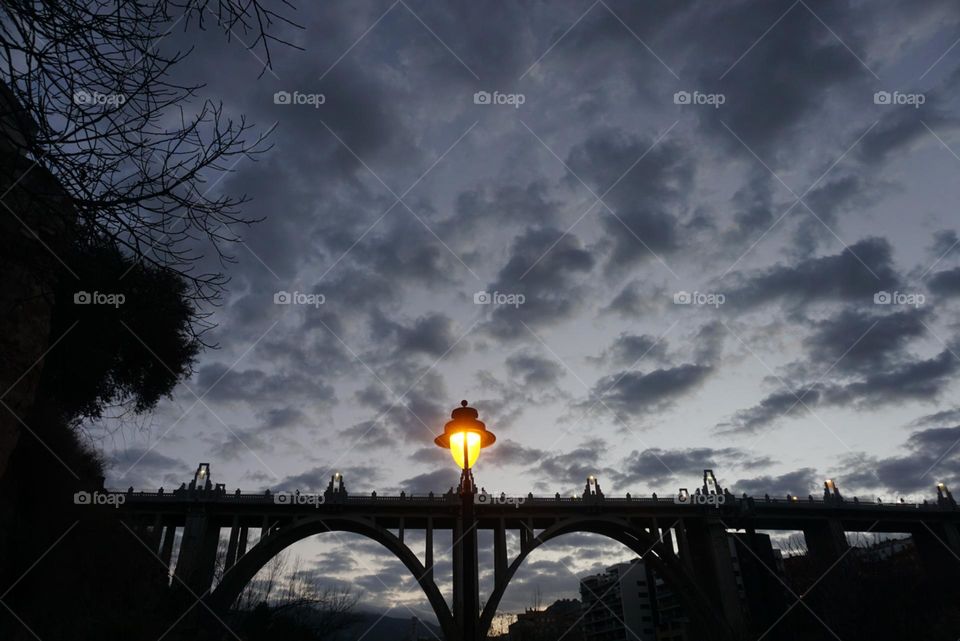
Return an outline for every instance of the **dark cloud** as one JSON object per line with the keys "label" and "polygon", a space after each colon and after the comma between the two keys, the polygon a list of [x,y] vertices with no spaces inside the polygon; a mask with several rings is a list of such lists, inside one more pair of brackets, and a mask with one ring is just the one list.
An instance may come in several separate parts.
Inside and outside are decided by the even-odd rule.
{"label": "dark cloud", "polygon": [[240,369],[231,367],[223,363],[214,362],[203,366],[198,370],[197,381],[198,393],[213,401],[222,402],[244,401],[253,404],[260,404],[284,397],[299,396],[317,401],[332,402],[336,395],[333,387],[316,380],[309,380],[300,375],[278,372],[269,372],[256,368]]}
{"label": "dark cloud", "polygon": [[939,111],[924,110],[923,119],[919,118],[911,109],[889,109],[878,125],[867,134],[860,143],[856,152],[861,161],[873,166],[880,165],[896,154],[908,151],[922,140],[929,140],[930,134],[929,127],[944,133],[957,127],[956,119]]}
{"label": "dark cloud", "polygon": [[647,334],[638,335],[626,333],[621,333],[609,347],[605,349],[599,360],[607,362],[614,366],[635,366],[642,360],[648,358],[652,361],[666,357],[667,345],[666,340]]}
{"label": "dark cloud", "polygon": [[[722,91],[728,98],[722,109],[703,111],[702,120],[705,133],[726,136],[730,148],[738,154],[748,155],[743,148],[717,121],[722,120],[758,155],[773,166],[787,160],[792,143],[801,136],[802,126],[822,114],[829,103],[826,96],[860,87],[867,88],[871,76],[847,47],[863,52],[862,27],[842,4],[816,4],[817,17],[804,5],[792,5],[788,2],[771,2],[762,4],[742,3],[722,5],[696,22],[696,30],[708,43],[709,54],[697,75],[700,91]],[[844,33],[842,42],[830,34],[821,20]],[[769,35],[761,37],[769,29]]]}
{"label": "dark cloud", "polygon": [[765,427],[771,426],[782,419],[796,417],[806,413],[811,406],[815,406],[819,400],[821,394],[815,389],[801,389],[794,391],[775,392],[765,397],[756,405],[736,412],[729,422],[716,425],[722,433],[754,433]]}
{"label": "dark cloud", "polygon": [[485,454],[485,460],[491,464],[505,466],[529,466],[535,464],[543,459],[548,454],[540,449],[529,447],[508,439],[502,441],[498,440],[495,447],[490,450],[489,455]]}
{"label": "dark cloud", "polygon": [[303,426],[307,424],[309,420],[305,413],[299,409],[290,407],[279,407],[277,408],[270,408],[258,413],[258,417],[261,419],[263,427],[267,430],[275,430],[292,427]]}
{"label": "dark cloud", "polygon": [[299,490],[309,492],[323,492],[327,487],[333,475],[339,472],[342,476],[344,484],[349,492],[362,488],[368,488],[374,485],[382,476],[381,470],[374,466],[347,466],[340,463],[333,466],[317,466],[297,474],[287,476],[277,482],[271,488],[276,491],[290,491]]}
{"label": "dark cloud", "polygon": [[939,261],[956,255],[954,252],[960,253],[957,246],[960,246],[960,238],[955,230],[942,230],[935,233],[933,242],[928,250],[932,259]]}
{"label": "dark cloud", "polygon": [[678,488],[665,487],[668,483],[677,482],[687,487],[698,487],[702,482],[702,474],[704,469],[713,469],[722,485],[723,481],[723,467],[728,466],[736,466],[752,468],[772,463],[769,458],[761,456],[751,456],[742,450],[734,448],[723,448],[717,449],[702,447],[704,448],[674,449],[649,448],[642,451],[634,451],[623,461],[614,477],[619,486],[626,486],[642,482],[652,490],[662,494],[674,491]]}
{"label": "dark cloud", "polygon": [[456,205],[457,218],[460,223],[473,227],[483,224],[534,224],[543,225],[550,224],[556,214],[558,203],[553,201],[545,181],[537,180],[524,186],[509,184],[493,187],[485,185],[462,192],[457,196]]}
{"label": "dark cloud", "polygon": [[960,295],[960,266],[955,268],[938,271],[930,275],[927,281],[927,286],[931,292],[939,296],[946,297],[954,297]]}
{"label": "dark cloud", "polygon": [[956,422],[960,422],[960,408],[953,408],[922,416],[916,419],[909,424],[912,427],[924,427],[932,425],[941,425]]}
{"label": "dark cloud", "polygon": [[852,406],[865,411],[909,401],[933,401],[941,395],[960,367],[960,362],[948,348],[931,358],[905,361],[881,370],[867,369],[861,377],[850,381],[818,382],[808,387],[799,386],[794,389],[776,392],[767,396],[756,405],[737,412],[729,423],[721,423],[717,426],[727,432],[754,432],[783,418],[796,416],[819,406]]}
{"label": "dark cloud", "polygon": [[117,479],[117,490],[132,487],[138,490],[152,491],[162,486],[172,489],[192,479],[194,468],[182,460],[166,456],[152,449],[148,450],[141,448],[129,448],[114,451],[105,462],[113,478]]}
{"label": "dark cloud", "polygon": [[414,493],[423,495],[433,491],[436,496],[448,491],[450,487],[456,488],[459,482],[458,472],[454,469],[452,464],[434,471],[420,474],[400,481],[399,490],[405,491],[408,495]]}
{"label": "dark cloud", "polygon": [[840,372],[864,372],[877,371],[894,364],[904,358],[903,350],[910,341],[925,334],[930,315],[927,309],[913,308],[886,314],[864,311],[862,307],[849,308],[834,316],[813,323],[814,332],[803,341],[811,361],[820,365],[824,371],[831,367]]}
{"label": "dark cloud", "polygon": [[816,469],[806,467],[794,471],[775,476],[765,475],[737,480],[732,486],[732,492],[738,495],[742,493],[757,497],[767,494],[776,498],[784,498],[789,492],[792,496],[805,497],[812,494],[816,497],[820,495],[823,481],[819,477]]}
{"label": "dark cloud", "polygon": [[654,138],[640,139],[620,131],[601,130],[570,151],[566,163],[578,178],[568,178],[569,182],[584,180],[597,195],[604,195],[604,201],[611,209],[598,205],[601,223],[612,245],[608,269],[622,270],[633,263],[650,260],[657,254],[671,252],[680,246],[679,214],[691,187],[694,171],[691,157],[678,144],[666,141],[653,146]]}
{"label": "dark cloud", "polygon": [[750,275],[741,274],[736,278],[737,284],[727,296],[727,302],[739,307],[747,308],[779,300],[788,306],[799,306],[816,300],[846,300],[861,301],[865,304],[872,302],[874,293],[883,290],[894,290],[900,280],[893,266],[892,249],[888,241],[881,238],[868,238],[859,241],[837,254],[805,259],[793,265],[778,265]]}
{"label": "dark cloud", "polygon": [[593,256],[583,248],[577,236],[549,228],[530,229],[514,240],[508,262],[500,271],[496,281],[487,288],[489,293],[524,295],[522,304],[515,305],[491,303],[490,317],[485,326],[486,331],[494,337],[504,340],[531,337],[524,324],[535,330],[556,324],[569,319],[584,306],[587,292],[581,278],[591,271],[595,262]]}
{"label": "dark cloud", "polygon": [[627,371],[603,377],[596,383],[591,392],[591,398],[614,411],[626,415],[663,411],[679,399],[699,388],[714,369],[707,365],[683,364],[673,367],[653,369],[645,373],[637,371]]}
{"label": "dark cloud", "polygon": [[373,330],[375,335],[383,339],[390,339],[400,353],[411,354],[424,354],[433,358],[438,358],[457,348],[459,337],[454,321],[443,313],[432,313],[417,319],[408,327],[381,317],[375,319]]}
{"label": "dark cloud", "polygon": [[506,359],[505,364],[510,375],[521,380],[525,387],[540,388],[557,384],[558,380],[566,374],[565,369],[553,360],[526,352],[514,353]]}
{"label": "dark cloud", "polygon": [[960,426],[931,428],[913,432],[906,441],[901,454],[885,457],[872,456],[862,452],[851,454],[842,461],[842,481],[853,489],[884,490],[915,495],[921,494],[933,501],[935,497],[935,483],[940,482],[956,485],[960,480]]}
{"label": "dark cloud", "polygon": [[562,491],[571,486],[579,488],[590,475],[603,476],[600,466],[601,457],[606,450],[606,444],[598,440],[592,440],[581,445],[573,450],[561,453],[552,453],[542,459],[537,467],[538,477],[546,480],[539,485],[545,491]]}

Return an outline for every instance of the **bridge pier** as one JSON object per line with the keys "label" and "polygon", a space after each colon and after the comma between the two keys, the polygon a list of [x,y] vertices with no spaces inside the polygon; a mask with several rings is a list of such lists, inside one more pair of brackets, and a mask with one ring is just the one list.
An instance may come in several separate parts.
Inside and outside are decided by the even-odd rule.
{"label": "bridge pier", "polygon": [[911,532],[917,552],[926,573],[935,587],[939,587],[947,585],[955,581],[960,571],[960,530],[956,524],[946,522],[930,524],[922,523],[915,527]]}
{"label": "bridge pier", "polygon": [[175,574],[178,579],[199,597],[209,591],[212,585],[216,562],[216,555],[219,542],[219,527],[211,523],[205,511],[192,511],[187,513]]}
{"label": "bridge pier", "polygon": [[501,517],[495,527],[494,534],[494,571],[495,585],[499,585],[506,580],[508,562],[507,558],[506,537],[506,529],[504,519]]}
{"label": "bridge pier", "polygon": [[745,625],[737,581],[731,556],[729,538],[724,525],[719,519],[709,518],[685,519],[681,525],[681,552],[685,551],[686,565],[713,603],[719,605],[718,609],[734,632],[741,633]]}
{"label": "bridge pier", "polygon": [[829,566],[840,560],[847,551],[849,547],[842,524],[837,519],[823,519],[806,523],[803,528],[804,537],[810,556],[818,560],[821,565]]}
{"label": "bridge pier", "polygon": [[231,525],[226,556],[224,562],[224,571],[228,571],[236,562],[239,539],[239,517],[235,514]]}
{"label": "bridge pier", "polygon": [[428,516],[425,534],[425,578],[428,580],[433,581],[433,566],[434,562],[433,557],[434,548],[433,543],[433,518]]}
{"label": "bridge pier", "polygon": [[166,573],[169,573],[171,563],[173,548],[176,536],[177,527],[174,525],[168,525],[164,527],[163,534],[163,539],[160,550],[160,558],[164,565]]}

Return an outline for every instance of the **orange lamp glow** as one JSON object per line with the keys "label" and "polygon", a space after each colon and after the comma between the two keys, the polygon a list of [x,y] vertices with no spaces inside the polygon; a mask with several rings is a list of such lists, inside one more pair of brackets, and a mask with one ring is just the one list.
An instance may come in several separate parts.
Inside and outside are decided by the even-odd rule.
{"label": "orange lamp glow", "polygon": [[468,402],[464,400],[459,408],[454,409],[451,415],[452,420],[446,423],[443,434],[435,438],[435,444],[449,450],[455,462],[463,469],[472,468],[478,459],[481,449],[493,444],[496,439],[495,435],[486,428],[484,423],[478,420],[478,413],[476,409],[468,407]]}
{"label": "orange lamp glow", "polygon": [[[449,443],[449,447],[454,460],[460,468],[473,467],[479,456],[481,445],[481,439],[479,433],[466,431],[450,435]],[[466,465],[464,461],[465,448],[466,450]],[[464,446],[464,439],[466,439],[466,449]]]}

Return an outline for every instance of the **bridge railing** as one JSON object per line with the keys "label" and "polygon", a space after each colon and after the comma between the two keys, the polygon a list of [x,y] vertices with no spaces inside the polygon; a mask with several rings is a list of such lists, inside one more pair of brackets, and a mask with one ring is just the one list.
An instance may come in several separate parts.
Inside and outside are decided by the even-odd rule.
{"label": "bridge railing", "polygon": [[[430,505],[459,503],[460,498],[457,494],[393,495],[351,495],[302,492],[230,492],[200,489],[163,492],[106,490],[102,493],[116,496],[123,495],[127,501],[158,503],[185,501],[194,501],[262,505],[309,505],[313,502],[337,504],[374,504]],[[834,507],[846,509],[937,510],[957,508],[940,504],[935,500],[924,503],[879,502],[876,497],[866,498],[852,497],[839,500],[826,500],[820,497],[805,498],[739,497],[732,495],[725,495],[724,505],[739,505],[747,501],[755,507],[769,506],[780,508],[788,507],[799,509]],[[678,501],[676,496],[585,496],[509,496],[489,494],[488,505],[511,504],[547,506],[554,505],[585,505],[594,504],[617,505],[670,505],[695,507],[703,506],[695,501]]]}

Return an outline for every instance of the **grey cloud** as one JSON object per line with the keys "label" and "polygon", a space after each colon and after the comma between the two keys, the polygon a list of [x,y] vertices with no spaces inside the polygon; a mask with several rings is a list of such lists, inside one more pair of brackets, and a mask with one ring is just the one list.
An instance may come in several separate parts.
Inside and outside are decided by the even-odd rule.
{"label": "grey cloud", "polygon": [[565,369],[553,360],[527,352],[518,352],[508,357],[505,362],[507,369],[511,376],[521,379],[525,387],[539,388],[553,385],[566,374]]}
{"label": "grey cloud", "polygon": [[520,306],[495,305],[484,327],[489,334],[503,340],[531,338],[523,323],[534,329],[557,324],[570,318],[583,307],[586,290],[580,279],[592,270],[595,261],[592,255],[584,249],[576,236],[550,228],[529,229],[513,240],[509,261],[500,271],[496,281],[488,287],[488,291],[506,294],[521,294],[526,298]]}
{"label": "grey cloud", "polygon": [[600,399],[604,405],[619,413],[626,415],[660,411],[667,408],[680,398],[698,388],[713,371],[713,367],[688,363],[672,367],[655,369],[648,372],[629,371],[611,375],[601,378],[592,389],[590,397],[594,399]]}
{"label": "grey cloud", "polygon": [[652,486],[652,490],[660,493],[673,491],[677,488],[663,487],[669,482],[677,482],[690,488],[699,486],[702,481],[702,473],[704,469],[713,469],[722,485],[723,481],[723,467],[736,465],[750,469],[771,463],[769,458],[761,456],[750,456],[745,451],[735,448],[721,448],[717,449],[703,447],[699,448],[665,450],[660,448],[649,448],[642,451],[634,451],[619,465],[620,471],[614,476],[617,483],[623,486],[640,482],[644,482]]}
{"label": "grey cloud", "polygon": [[433,491],[435,495],[440,495],[448,491],[450,487],[456,488],[459,482],[458,475],[451,461],[451,465],[434,471],[421,474],[400,481],[399,489],[404,491],[408,494],[415,493],[422,495]]}
{"label": "grey cloud", "polygon": [[903,446],[904,453],[886,457],[871,456],[865,453],[854,453],[844,459],[841,466],[843,470],[839,478],[853,489],[884,489],[895,492],[927,495],[931,501],[935,499],[935,483],[940,482],[956,485],[960,480],[960,450],[956,447],[960,439],[960,426],[931,428],[913,432]]}
{"label": "grey cloud", "polygon": [[411,325],[406,326],[383,317],[374,318],[373,332],[381,339],[392,339],[391,343],[395,345],[398,353],[413,354],[424,354],[433,358],[438,358],[456,349],[460,332],[455,331],[454,321],[443,313],[431,313],[416,319]]}
{"label": "grey cloud", "polygon": [[960,267],[956,267],[950,269],[938,271],[930,275],[927,284],[930,291],[938,296],[947,297],[955,297],[960,295]]}
{"label": "grey cloud", "polygon": [[840,381],[826,382],[771,394],[752,407],[738,411],[729,423],[722,423],[717,426],[726,432],[754,432],[787,416],[794,416],[820,406],[853,406],[866,411],[907,401],[932,401],[939,397],[960,367],[960,363],[948,349],[930,358],[907,361],[878,370],[869,368],[859,378],[848,382]]}
{"label": "grey cloud", "polygon": [[600,360],[608,361],[615,366],[633,366],[643,359],[648,358],[652,361],[666,357],[667,341],[648,334],[638,335],[624,332],[620,334],[608,348],[601,354]]}
{"label": "grey cloud", "polygon": [[491,449],[486,459],[490,464],[504,466],[528,466],[536,463],[542,460],[547,454],[545,451],[523,445],[515,441],[508,439],[502,441],[498,440],[495,447]]}
{"label": "grey cloud", "polygon": [[892,248],[887,240],[880,238],[868,238],[859,241],[837,254],[805,259],[793,265],[778,265],[750,275],[738,274],[737,283],[727,297],[728,302],[747,308],[770,302],[779,301],[798,306],[817,300],[858,300],[866,304],[871,302],[876,291],[896,289],[899,278],[892,264]]}
{"label": "grey cloud", "polygon": [[[614,130],[600,130],[570,151],[566,163],[580,179],[585,180],[599,196],[610,190],[603,200],[611,207],[613,214],[598,204],[600,220],[613,247],[607,268],[621,270],[634,262],[653,259],[653,255],[672,251],[680,245],[679,222],[678,215],[692,184],[694,171],[691,156],[675,142],[662,141],[651,149],[654,139],[639,139]],[[610,188],[629,168],[629,173],[614,188]],[[577,179],[567,178],[572,183]]]}
{"label": "grey cloud", "polygon": [[138,490],[155,490],[164,485],[169,489],[177,487],[182,483],[191,480],[194,469],[189,464],[180,459],[166,456],[152,449],[148,450],[141,448],[129,448],[113,452],[106,461],[108,473],[108,487],[111,483],[118,489],[125,489],[131,486]]}
{"label": "grey cloud", "polygon": [[812,493],[817,498],[823,479],[818,478],[817,469],[806,467],[776,476],[766,475],[738,480],[732,486],[734,495],[744,493],[757,497],[768,493],[771,497],[782,498],[789,494],[803,498]]}
{"label": "grey cloud", "polygon": [[821,364],[824,369],[832,366],[839,372],[867,372],[890,366],[903,357],[903,349],[912,340],[926,334],[930,313],[924,308],[909,308],[905,311],[882,314],[857,308],[849,308],[836,315],[820,321],[813,322],[814,332],[804,340],[810,361]]}
{"label": "grey cloud", "polygon": [[636,319],[650,315],[656,311],[658,297],[662,300],[663,292],[659,292],[653,296],[645,294],[641,290],[642,284],[636,280],[631,280],[614,297],[608,305],[600,310],[602,314],[615,314],[628,319]]}
{"label": "grey cloud", "polygon": [[349,492],[362,488],[375,487],[374,485],[382,476],[380,469],[374,466],[355,466],[331,467],[320,465],[294,475],[287,476],[277,482],[272,488],[277,491],[291,491],[295,490],[321,492],[326,489],[332,475],[338,472],[342,474],[344,483]]}
{"label": "grey cloud", "polygon": [[761,400],[757,405],[737,411],[729,422],[716,425],[722,433],[755,433],[766,427],[774,425],[779,420],[798,416],[807,413],[810,407],[816,405],[820,398],[820,394],[817,390],[808,388],[794,391],[785,391],[772,393]]}
{"label": "grey cloud", "polygon": [[960,422],[960,408],[953,408],[918,417],[908,425],[914,427],[922,427],[939,424],[940,425],[955,422]]}

